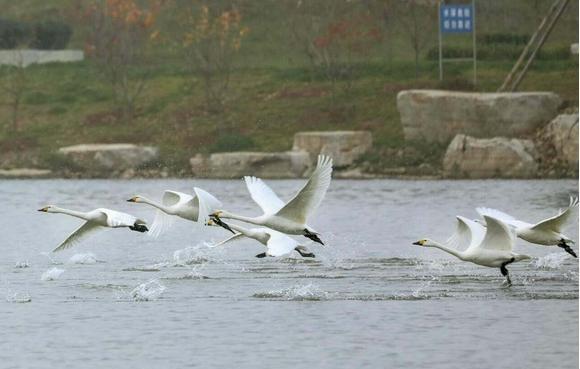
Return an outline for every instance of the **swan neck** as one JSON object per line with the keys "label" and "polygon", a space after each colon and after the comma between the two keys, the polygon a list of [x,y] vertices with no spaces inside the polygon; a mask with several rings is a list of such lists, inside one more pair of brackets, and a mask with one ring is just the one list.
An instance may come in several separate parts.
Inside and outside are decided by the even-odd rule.
{"label": "swan neck", "polygon": [[259,225],[260,223],[254,218],[244,216],[230,213],[228,212],[223,211],[221,215],[220,216],[221,218],[230,219],[236,220],[248,223],[253,224]]}
{"label": "swan neck", "polygon": [[170,212],[167,207],[154,201],[147,198],[141,196],[141,202],[148,204],[166,213],[170,213]]}
{"label": "swan neck", "polygon": [[55,213],[60,213],[68,215],[82,219],[87,220],[89,220],[87,214],[83,212],[71,210],[69,209],[59,208],[55,208],[51,211]]}
{"label": "swan neck", "polygon": [[433,242],[429,247],[432,247],[437,248],[446,252],[456,257],[461,260],[465,260],[465,256],[463,252],[454,249],[437,242]]}

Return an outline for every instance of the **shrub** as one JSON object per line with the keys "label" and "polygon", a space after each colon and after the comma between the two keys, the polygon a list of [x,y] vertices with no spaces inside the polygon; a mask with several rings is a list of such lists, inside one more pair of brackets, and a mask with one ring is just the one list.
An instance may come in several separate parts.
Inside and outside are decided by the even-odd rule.
{"label": "shrub", "polygon": [[64,49],[67,45],[72,35],[72,28],[67,24],[55,21],[44,21],[34,25],[34,36],[31,45],[31,47],[44,50],[49,50]]}
{"label": "shrub", "polygon": [[0,49],[13,49],[21,45],[28,43],[31,33],[30,27],[26,23],[5,19],[0,18]]}

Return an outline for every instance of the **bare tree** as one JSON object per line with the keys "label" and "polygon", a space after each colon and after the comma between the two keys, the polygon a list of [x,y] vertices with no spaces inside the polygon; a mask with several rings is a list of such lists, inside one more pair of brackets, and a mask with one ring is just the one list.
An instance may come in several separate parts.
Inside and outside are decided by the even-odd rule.
{"label": "bare tree", "polygon": [[15,50],[16,56],[13,65],[5,66],[1,67],[4,76],[2,84],[0,84],[1,88],[8,97],[8,102],[11,112],[10,126],[9,130],[14,133],[21,131],[20,111],[22,104],[23,96],[25,92],[29,87],[23,56],[20,48]]}

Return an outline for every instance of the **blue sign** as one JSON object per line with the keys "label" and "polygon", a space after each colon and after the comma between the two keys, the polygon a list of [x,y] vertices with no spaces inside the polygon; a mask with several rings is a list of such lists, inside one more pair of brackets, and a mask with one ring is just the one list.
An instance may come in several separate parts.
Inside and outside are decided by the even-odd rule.
{"label": "blue sign", "polygon": [[473,10],[472,5],[442,5],[440,8],[440,30],[444,33],[470,33],[473,29]]}

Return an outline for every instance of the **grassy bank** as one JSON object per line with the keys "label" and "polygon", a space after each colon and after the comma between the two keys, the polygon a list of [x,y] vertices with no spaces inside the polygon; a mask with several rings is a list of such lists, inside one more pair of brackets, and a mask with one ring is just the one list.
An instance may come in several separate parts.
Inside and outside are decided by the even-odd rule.
{"label": "grassy bank", "polygon": [[[90,60],[81,63],[34,65],[26,69],[26,84],[21,111],[22,130],[18,133],[11,133],[6,129],[0,131],[0,151],[3,167],[30,165],[56,168],[64,163],[53,153],[59,147],[81,143],[104,142],[126,142],[159,146],[161,150],[161,165],[169,168],[172,173],[187,172],[189,158],[197,153],[238,150],[278,151],[290,149],[294,132],[308,130],[370,130],[374,136],[375,147],[368,159],[378,172],[383,168],[430,163],[436,166],[444,147],[405,142],[396,105],[396,95],[401,90],[415,88],[472,89],[479,91],[495,91],[512,67],[513,60],[483,61],[478,64],[478,86],[470,86],[472,72],[469,64],[446,65],[446,81],[438,82],[438,64],[422,56],[417,78],[409,47],[400,34],[391,41],[402,50],[395,57],[382,58],[380,49],[357,63],[353,80],[332,85],[309,68],[303,55],[290,47],[284,48],[286,34],[275,24],[285,16],[282,11],[274,12],[265,22],[261,10],[246,3],[247,20],[251,30],[249,38],[242,48],[232,75],[227,104],[221,113],[209,113],[205,107],[201,82],[192,83],[179,55],[171,46],[156,48],[153,63],[136,71],[147,76],[143,98],[139,99],[136,117],[130,123],[122,120],[112,103],[113,97],[109,86]],[[535,63],[521,87],[520,91],[555,91],[571,106],[578,106],[578,61],[571,57],[563,60],[541,60]],[[560,48],[569,42],[567,33],[557,29],[555,40],[546,47]],[[10,107],[4,103],[0,107],[0,124],[9,125]],[[73,40],[73,46],[82,44],[82,29]],[[0,83],[5,83],[8,71],[0,72]],[[27,0],[31,7],[44,2]],[[9,97],[5,94],[0,97],[6,102]],[[14,6],[5,8],[15,13]]]}

